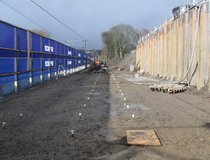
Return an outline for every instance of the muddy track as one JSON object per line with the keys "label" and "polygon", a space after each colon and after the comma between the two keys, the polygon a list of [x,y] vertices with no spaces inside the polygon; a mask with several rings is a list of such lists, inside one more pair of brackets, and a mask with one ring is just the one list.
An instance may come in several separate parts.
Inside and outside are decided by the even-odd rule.
{"label": "muddy track", "polygon": [[[145,160],[149,159],[154,160],[190,160],[194,159],[205,160],[210,159],[210,138],[209,133],[210,115],[208,111],[210,110],[210,98],[188,93],[182,93],[174,95],[166,94],[159,92],[151,92],[148,85],[136,85],[120,77],[124,76],[129,73],[113,70],[113,73],[116,77],[117,81],[123,81],[119,84],[122,91],[119,90],[112,76],[104,74],[95,74],[87,72],[82,72],[63,79],[48,82],[44,84],[5,98],[0,103],[0,122],[6,121],[6,129],[0,129],[0,160],[7,160],[44,159],[66,160],[125,160],[129,159],[134,160]],[[127,145],[125,132],[129,129],[151,129],[155,130],[161,142],[162,146],[158,147],[146,146],[131,146]],[[96,84],[92,95],[90,94],[98,77],[98,80]],[[75,136],[71,137],[71,130],[75,130]],[[18,117],[21,112],[23,114],[23,118]],[[83,114],[79,119],[79,113]],[[144,84],[147,78],[144,77]],[[135,118],[131,118],[134,113]],[[123,100],[126,96],[126,101]],[[86,108],[83,107],[86,103]],[[128,109],[126,105],[130,106]]]}

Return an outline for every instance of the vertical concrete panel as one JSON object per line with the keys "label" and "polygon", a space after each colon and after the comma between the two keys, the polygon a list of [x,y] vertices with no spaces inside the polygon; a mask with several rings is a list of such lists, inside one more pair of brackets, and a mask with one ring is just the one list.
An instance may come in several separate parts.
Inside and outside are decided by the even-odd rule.
{"label": "vertical concrete panel", "polygon": [[145,52],[145,42],[142,42],[142,46],[141,53],[142,51],[141,56],[141,69],[142,69],[146,68],[144,67],[145,59],[144,60]]}
{"label": "vertical concrete panel", "polygon": [[165,26],[163,26],[162,31],[162,67],[161,65],[162,69],[162,76],[164,79],[164,75],[165,63],[165,30],[164,32]]}
{"label": "vertical concrete panel", "polygon": [[172,21],[171,24],[170,29],[171,27],[171,41],[170,42],[171,46],[170,49],[171,47],[170,61],[169,62],[171,67],[170,68],[170,79],[173,80],[174,76],[174,55],[173,57],[174,53],[174,21]]}
{"label": "vertical concrete panel", "polygon": [[170,48],[170,33],[169,26],[169,22],[167,22],[167,26],[166,30],[167,34],[167,45],[166,43],[167,51],[166,65],[166,69],[167,68],[165,72],[167,72],[165,74],[165,78],[168,79],[169,75],[169,69],[170,71],[169,64],[169,56],[170,50],[169,52]]}
{"label": "vertical concrete panel", "polygon": [[[202,36],[203,30],[203,16],[202,12],[203,11],[197,13],[198,20],[200,17],[199,30],[199,35],[197,41],[198,41],[197,50],[197,54],[198,68],[197,75],[198,73],[197,80],[197,88],[200,89],[202,85],[201,79],[203,78],[202,73],[202,58],[204,50],[203,39],[203,34]],[[202,51],[202,55],[201,53]]]}
{"label": "vertical concrete panel", "polygon": [[154,50],[155,48],[154,55],[154,61],[155,65],[154,68],[155,72],[154,70],[155,74],[153,75],[157,76],[157,35],[155,32],[154,39]]}
{"label": "vertical concrete panel", "polygon": [[207,63],[206,64],[207,54],[207,48],[206,50],[207,42],[207,37],[205,33],[207,33],[207,8],[206,4],[204,4],[201,9],[200,16],[199,33],[199,58],[198,65],[200,66],[199,69],[199,76],[198,82],[199,80],[198,89],[199,89],[203,87],[205,85],[206,81],[206,76],[205,78],[206,72],[205,74]]}
{"label": "vertical concrete panel", "polygon": [[175,20],[174,23],[174,27],[173,25],[174,29],[174,55],[173,53],[174,57],[174,78],[172,79],[177,80],[177,69],[178,65],[177,67],[178,62],[177,57],[177,50],[178,46],[177,48],[178,44],[177,45],[178,41],[178,29],[177,24],[178,26],[178,20]]}
{"label": "vertical concrete panel", "polygon": [[155,53],[154,52],[154,38],[155,37],[151,36],[151,43],[150,50],[151,48],[150,53],[150,61],[148,63],[150,67],[150,71],[149,71],[152,75],[153,77],[154,75],[153,68],[154,62],[153,61],[153,57]]}
{"label": "vertical concrete panel", "polygon": [[175,34],[174,27],[174,20],[171,24],[171,55],[170,62],[169,62],[171,65],[171,74],[170,79],[173,80],[174,78],[174,74],[175,76],[174,71],[174,62],[175,64],[174,59],[174,47],[175,43],[174,34]]}
{"label": "vertical concrete panel", "polygon": [[188,61],[187,70],[189,69],[189,72],[188,77],[187,75],[187,80],[192,83],[191,80],[192,82],[192,76],[191,78],[192,73],[191,68],[190,70],[189,67],[190,63],[192,54],[193,38],[194,40],[193,33],[193,21],[194,15],[193,17],[194,12],[191,10],[189,13],[189,44],[188,57]]}
{"label": "vertical concrete panel", "polygon": [[201,62],[202,68],[201,73],[202,75],[201,80],[202,82],[201,87],[205,86],[206,84],[207,86],[208,80],[208,4],[204,4],[202,10],[201,14],[202,18],[201,27],[202,25],[202,34],[201,32],[203,44],[203,49],[202,47],[203,53],[201,50],[200,54],[202,54]]}
{"label": "vertical concrete panel", "polygon": [[150,48],[149,37],[147,40],[147,56],[146,54],[147,61],[146,65],[147,73],[149,73],[149,66],[148,68],[149,64],[149,60]]}
{"label": "vertical concrete panel", "polygon": [[195,57],[197,66],[196,75],[195,73],[196,77],[196,85],[198,89],[202,88],[200,86],[200,81],[201,71],[200,73],[201,69],[201,57],[200,50],[201,46],[200,48],[201,35],[200,37],[201,33],[200,35],[202,29],[200,25],[199,19],[199,17],[201,22],[201,18],[198,16],[200,16],[199,9],[194,10],[196,11],[196,16],[195,27],[195,31],[197,28],[197,24],[199,21],[199,26],[197,38],[196,44]]}
{"label": "vertical concrete panel", "polygon": [[153,67],[154,74],[152,75],[156,76],[156,72],[157,74],[156,69],[157,65],[155,64],[157,64],[156,57],[157,53],[156,52],[156,45],[157,47],[156,40],[156,35],[154,34],[153,38],[153,42],[154,48],[152,49],[154,49],[153,53],[154,51],[153,56],[153,62],[154,66]]}
{"label": "vertical concrete panel", "polygon": [[[184,30],[184,39],[185,43],[184,48],[184,54],[183,69],[183,77],[187,72],[187,70],[189,65],[189,61],[188,57],[190,56],[189,51],[190,53],[190,33],[189,35],[190,31],[190,25],[189,21],[190,17],[189,18],[189,13],[188,11],[185,15]],[[186,80],[189,81],[189,80],[188,76]]]}
{"label": "vertical concrete panel", "polygon": [[155,38],[155,34],[153,37],[153,76],[155,76],[156,60],[155,58],[156,54],[156,49]]}
{"label": "vertical concrete panel", "polygon": [[194,56],[191,68],[190,67],[189,79],[191,79],[191,83],[189,84],[196,85],[197,85],[197,81],[196,78],[197,80],[196,76],[197,78],[197,73],[195,72],[197,63],[197,58],[196,54],[197,46],[194,52],[196,53],[192,53],[192,51],[195,39],[196,25],[197,19],[196,15],[197,17],[196,10],[198,9],[193,9],[192,11],[191,26],[191,51],[189,59],[190,62],[193,55],[191,54],[195,54],[195,56]]}
{"label": "vertical concrete panel", "polygon": [[151,64],[150,62],[151,70],[152,76],[154,72],[153,71],[153,64],[154,66],[153,61],[154,47],[153,38],[153,34],[151,37],[151,61],[150,59]]}
{"label": "vertical concrete panel", "polygon": [[162,38],[161,35],[161,28],[160,30],[158,39],[159,43],[158,48],[159,48],[158,59],[159,63],[158,61],[158,74],[160,77],[161,73],[161,64],[162,66],[161,62],[162,58],[161,60],[162,54],[161,53],[162,49],[162,45],[161,41],[162,43],[161,38]]}
{"label": "vertical concrete panel", "polygon": [[151,61],[150,63],[151,59],[151,38],[149,38],[149,46],[148,50],[149,48],[148,57],[148,63],[147,64],[148,68],[148,72],[151,73],[151,69],[150,71],[151,65]]}
{"label": "vertical concrete panel", "polygon": [[167,42],[168,43],[167,46],[168,46],[167,50],[168,54],[167,52],[168,55],[167,60],[167,66],[168,64],[167,71],[167,78],[169,81],[171,74],[171,66],[170,62],[171,56],[171,21],[169,20],[168,24],[167,33],[168,37]]}
{"label": "vertical concrete panel", "polygon": [[147,37],[147,44],[146,57],[146,72],[149,73],[148,65],[149,61],[149,47],[150,43],[149,45],[149,39]]}
{"label": "vertical concrete panel", "polygon": [[164,75],[164,70],[165,66],[164,62],[165,50],[166,49],[165,46],[166,48],[165,43],[165,37],[166,39],[165,34],[165,27],[163,24],[162,29],[162,47],[161,45],[162,51],[160,57],[160,76],[163,77]]}
{"label": "vertical concrete panel", "polygon": [[177,44],[176,42],[177,46],[177,59],[176,70],[177,80],[180,80],[181,78],[181,66],[182,68],[181,63],[181,56],[182,52],[181,54],[182,42],[183,44],[182,39],[182,33],[183,35],[182,31],[181,27],[182,28],[181,22],[182,20],[182,16],[178,19],[177,20],[177,33],[176,31],[177,35]]}
{"label": "vertical concrete panel", "polygon": [[185,50],[185,42],[186,44],[185,37],[185,15],[183,15],[181,19],[181,24],[180,28],[181,27],[180,29],[182,34],[181,35],[181,42],[178,43],[181,43],[180,48],[181,49],[180,52],[180,67],[181,65],[180,70],[180,79],[182,79],[184,75],[184,64]]}
{"label": "vertical concrete panel", "polygon": [[164,63],[162,67],[163,69],[163,78],[167,78],[168,62],[167,64],[168,58],[168,35],[167,26],[167,22],[164,27],[164,38],[165,36],[164,46],[165,52],[164,50],[164,55],[163,60],[164,58]]}
{"label": "vertical concrete panel", "polygon": [[[207,74],[208,72],[207,76],[208,82],[208,88],[210,93],[210,45],[207,45],[207,54],[208,52],[207,57]],[[210,44],[210,22],[209,24],[210,20],[210,12],[209,14],[210,10],[210,5],[208,2],[208,18],[207,16],[208,20],[207,37],[207,43]]]}

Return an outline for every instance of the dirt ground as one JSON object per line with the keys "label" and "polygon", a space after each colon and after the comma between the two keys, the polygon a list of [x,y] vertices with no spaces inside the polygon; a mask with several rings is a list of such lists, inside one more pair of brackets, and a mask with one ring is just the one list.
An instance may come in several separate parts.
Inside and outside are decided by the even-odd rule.
{"label": "dirt ground", "polygon": [[[136,83],[131,82],[133,74],[123,71],[112,70],[112,75],[83,72],[55,81],[51,81],[41,85],[32,88],[20,93],[3,98],[0,103],[0,122],[6,122],[6,129],[0,129],[0,159],[3,160],[71,160],[167,160],[206,160],[210,159],[210,96],[203,96],[190,91],[173,95],[160,92],[153,92],[149,90],[149,83],[156,82],[160,82],[156,79],[152,80],[147,77],[143,77]],[[153,129],[157,134],[161,142],[162,146],[157,147],[149,146],[131,146],[127,145],[125,131],[129,129]],[[122,81],[120,87],[124,95],[122,96],[113,78],[114,76],[117,81]],[[75,130],[75,136],[71,137],[71,130]],[[18,114],[23,113],[22,119]],[[129,105],[129,110],[124,104]],[[136,118],[131,118],[133,113]],[[78,113],[82,113],[81,119]],[[86,103],[86,108],[83,107]]]}

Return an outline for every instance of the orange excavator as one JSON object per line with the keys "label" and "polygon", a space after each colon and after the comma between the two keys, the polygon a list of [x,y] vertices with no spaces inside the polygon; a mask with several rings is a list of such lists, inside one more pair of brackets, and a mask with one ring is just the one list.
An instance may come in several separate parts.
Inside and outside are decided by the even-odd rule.
{"label": "orange excavator", "polygon": [[107,72],[108,68],[106,64],[102,61],[97,59],[98,60],[94,60],[96,61],[94,62],[92,67],[91,68],[92,71],[97,73],[100,72]]}

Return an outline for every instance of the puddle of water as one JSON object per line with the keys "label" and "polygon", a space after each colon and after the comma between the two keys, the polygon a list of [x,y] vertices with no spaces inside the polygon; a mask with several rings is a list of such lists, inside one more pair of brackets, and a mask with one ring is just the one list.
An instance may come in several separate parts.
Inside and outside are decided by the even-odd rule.
{"label": "puddle of water", "polygon": [[82,86],[80,87],[89,88],[93,88],[95,86],[86,85],[88,86]]}
{"label": "puddle of water", "polygon": [[102,95],[101,94],[101,92],[93,92],[93,95],[98,96]]}
{"label": "puddle of water", "polygon": [[150,109],[142,105],[133,103],[128,103],[130,109],[135,109],[144,110],[148,110]]}
{"label": "puddle of water", "polygon": [[[93,92],[92,95],[96,96],[100,96],[101,94],[101,92]],[[87,92],[89,93],[85,93],[88,95],[90,95],[91,92]]]}

